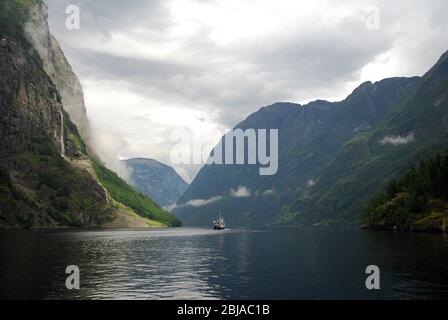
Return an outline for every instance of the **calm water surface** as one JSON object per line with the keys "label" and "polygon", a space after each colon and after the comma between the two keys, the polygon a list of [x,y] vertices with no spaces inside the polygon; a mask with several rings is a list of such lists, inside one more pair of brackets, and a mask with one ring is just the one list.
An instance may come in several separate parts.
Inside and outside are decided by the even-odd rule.
{"label": "calm water surface", "polygon": [[[195,228],[111,231],[0,231],[0,298],[79,299],[315,299],[385,298],[389,299],[448,298],[448,238],[440,235],[385,233],[376,233],[354,229],[338,228],[297,227],[254,230],[231,230],[217,231]],[[381,290],[372,292],[365,289],[365,267],[373,263],[381,268]],[[65,267],[73,264],[79,266],[81,273],[81,290],[71,292],[65,288]]]}

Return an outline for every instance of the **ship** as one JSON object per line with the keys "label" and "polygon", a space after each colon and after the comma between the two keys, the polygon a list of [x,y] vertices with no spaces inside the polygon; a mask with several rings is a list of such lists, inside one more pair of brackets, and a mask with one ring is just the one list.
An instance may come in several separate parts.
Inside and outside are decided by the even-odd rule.
{"label": "ship", "polygon": [[213,229],[216,230],[224,230],[226,227],[224,219],[220,214],[217,219],[213,221]]}

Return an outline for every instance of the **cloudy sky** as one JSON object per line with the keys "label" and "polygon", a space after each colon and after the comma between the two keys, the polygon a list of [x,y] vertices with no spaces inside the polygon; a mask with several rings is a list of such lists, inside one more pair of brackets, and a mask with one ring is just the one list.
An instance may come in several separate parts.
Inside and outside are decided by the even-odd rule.
{"label": "cloudy sky", "polygon": [[[170,164],[170,153],[174,144],[173,135],[180,130],[202,137],[205,150],[212,147],[226,128],[230,128],[261,107],[279,101],[289,101],[303,103],[316,99],[341,100],[362,82],[368,80],[375,81],[386,77],[422,75],[448,47],[448,2],[444,0],[368,0],[308,1],[286,0],[68,0],[46,0],[49,10],[50,28],[60,43],[83,85],[88,113],[101,155],[105,158],[149,157]],[[81,22],[80,30],[69,30],[65,27],[66,7],[71,4],[79,5]],[[176,165],[175,169],[189,182],[194,176],[200,165]]]}

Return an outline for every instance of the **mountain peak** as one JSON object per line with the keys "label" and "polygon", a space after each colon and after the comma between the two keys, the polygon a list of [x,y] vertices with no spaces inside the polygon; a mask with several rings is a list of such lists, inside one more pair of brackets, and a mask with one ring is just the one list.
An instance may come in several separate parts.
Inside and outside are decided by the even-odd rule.
{"label": "mountain peak", "polygon": [[284,102],[278,101],[280,102],[276,102],[271,105],[267,106],[261,109],[267,108],[270,109],[283,109],[281,110],[288,109],[297,109],[295,108],[303,106],[300,104],[289,102]]}
{"label": "mountain peak", "polygon": [[326,100],[318,99],[313,101],[312,101],[305,105],[304,106],[304,107],[308,107],[325,106],[331,106],[332,104],[333,103]]}
{"label": "mountain peak", "polygon": [[123,160],[127,167],[131,169],[131,175],[132,184],[142,193],[149,196],[162,206],[168,207],[174,204],[187,188],[188,184],[181,178],[173,168],[154,159],[140,157]]}

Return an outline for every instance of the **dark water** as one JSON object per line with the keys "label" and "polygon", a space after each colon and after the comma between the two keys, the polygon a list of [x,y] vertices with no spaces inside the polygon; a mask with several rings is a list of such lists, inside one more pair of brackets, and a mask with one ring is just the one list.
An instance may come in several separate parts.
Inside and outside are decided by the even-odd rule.
{"label": "dark water", "polygon": [[[376,233],[354,229],[301,227],[258,230],[232,230],[218,231],[188,228],[142,231],[137,230],[111,231],[0,231],[0,298],[35,298],[52,299],[71,298],[94,299],[246,299],[313,299],[384,298],[391,299],[448,298],[448,238],[440,235],[385,233]],[[379,265],[381,272],[381,290],[368,292],[365,287],[365,267],[372,264]],[[81,273],[81,290],[71,292],[65,288],[65,267],[73,264],[79,266]]]}

